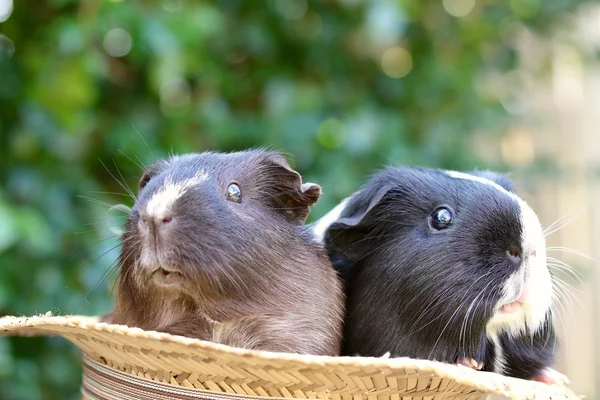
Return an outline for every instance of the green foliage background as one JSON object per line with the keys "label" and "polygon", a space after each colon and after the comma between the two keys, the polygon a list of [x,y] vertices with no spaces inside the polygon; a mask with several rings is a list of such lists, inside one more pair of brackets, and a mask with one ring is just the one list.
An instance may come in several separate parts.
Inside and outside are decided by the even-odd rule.
{"label": "green foliage background", "polygon": [[[404,163],[460,169],[479,167],[503,168],[503,165],[482,165],[472,147],[473,134],[502,135],[510,118],[499,99],[485,93],[478,83],[486,70],[505,72],[515,67],[515,55],[504,39],[516,21],[541,34],[581,2],[570,0],[478,0],[470,15],[460,18],[449,15],[443,4],[462,0],[336,1],[199,1],[171,0],[162,2],[49,0],[32,2],[16,1],[10,18],[0,28],[0,140],[0,314],[27,315],[52,310],[57,314],[100,314],[110,309],[111,274],[104,276],[116,259],[118,240],[107,226],[120,224],[123,218],[108,212],[108,206],[77,196],[87,196],[112,204],[132,204],[130,198],[100,192],[125,193],[103,165],[119,177],[116,165],[129,185],[135,185],[142,170],[133,161],[147,163],[166,154],[214,149],[227,151],[268,144],[293,155],[295,165],[306,180],[321,183],[325,194],[310,216],[312,221],[358,187],[372,171],[387,163]],[[0,399],[78,399],[79,353],[72,345],[59,338],[0,338]],[[413,67],[404,78],[387,77],[380,65],[382,51],[395,45],[410,52]],[[131,51],[121,58],[107,54],[107,33],[116,28],[124,29],[131,36]]]}

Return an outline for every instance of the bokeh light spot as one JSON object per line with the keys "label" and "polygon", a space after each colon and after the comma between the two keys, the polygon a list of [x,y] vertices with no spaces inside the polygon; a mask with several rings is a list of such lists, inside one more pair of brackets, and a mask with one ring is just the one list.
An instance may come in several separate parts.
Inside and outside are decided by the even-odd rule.
{"label": "bokeh light spot", "polygon": [[512,166],[522,166],[530,164],[533,162],[535,154],[534,142],[530,133],[522,130],[512,130],[502,137],[501,146],[502,155],[506,163]]}
{"label": "bokeh light spot", "polygon": [[15,51],[14,43],[7,37],[4,35],[0,34],[0,58],[11,58],[13,55]]}
{"label": "bokeh light spot", "polygon": [[475,6],[475,0],[443,0],[443,5],[446,11],[451,15],[455,17],[463,17],[468,15],[472,11]]}
{"label": "bokeh light spot", "polygon": [[189,2],[186,0],[164,0],[162,6],[165,11],[172,13],[178,12],[183,10],[187,4]]}
{"label": "bokeh light spot", "polygon": [[295,29],[298,35],[308,40],[316,38],[320,34],[322,30],[322,20],[320,16],[316,13],[308,13],[300,20],[295,23]]}
{"label": "bokeh light spot", "polygon": [[520,18],[530,18],[534,16],[539,12],[541,5],[540,0],[510,0],[510,6],[514,14]]}
{"label": "bokeh light spot", "polygon": [[340,120],[333,118],[324,121],[320,124],[317,130],[317,138],[319,143],[324,147],[330,149],[335,149],[341,147],[345,143],[347,138],[347,134],[346,129],[344,125]]}
{"label": "bokeh light spot", "polygon": [[186,80],[179,78],[173,78],[165,81],[160,88],[160,107],[163,114],[167,116],[176,117],[185,115],[191,107],[191,88]]}
{"label": "bokeh light spot", "polygon": [[381,60],[381,68],[386,75],[392,78],[401,78],[407,75],[411,70],[413,65],[412,62],[412,57],[408,51],[400,47],[394,47],[385,51]]}
{"label": "bokeh light spot", "polygon": [[275,4],[278,12],[285,18],[291,20],[297,20],[302,18],[306,14],[308,7],[307,0],[276,0]]}
{"label": "bokeh light spot", "polygon": [[0,23],[5,21],[9,18],[12,13],[13,9],[13,0],[0,0]]}
{"label": "bokeh light spot", "polygon": [[108,54],[114,57],[122,57],[128,54],[132,47],[132,39],[129,33],[123,29],[119,28],[114,28],[107,33],[104,38],[103,45]]}

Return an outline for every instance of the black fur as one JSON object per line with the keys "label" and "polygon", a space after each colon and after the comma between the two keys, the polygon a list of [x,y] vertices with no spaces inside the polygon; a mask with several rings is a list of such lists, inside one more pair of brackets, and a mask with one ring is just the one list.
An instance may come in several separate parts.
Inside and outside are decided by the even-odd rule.
{"label": "black fur", "polygon": [[501,335],[500,338],[501,345],[504,351],[507,370],[506,375],[524,379],[532,379],[542,370],[553,363],[556,342],[555,333],[552,324],[547,320],[542,328],[535,332],[534,337],[522,336],[510,338],[506,335]]}
{"label": "black fur", "polygon": [[[485,370],[492,370],[496,349],[486,335],[486,327],[502,294],[502,283],[521,266],[505,256],[508,249],[520,248],[523,228],[519,219],[520,205],[513,197],[500,195],[497,188],[468,180],[451,178],[445,171],[413,167],[394,167],[378,173],[353,196],[338,219],[327,229],[325,243],[333,263],[346,284],[347,303],[343,355],[383,356],[387,351],[394,355],[456,363],[465,357],[483,361]],[[554,344],[554,337],[547,338],[544,331],[535,336],[532,347],[530,337],[511,339],[502,334],[499,339],[506,354],[509,376],[531,377],[550,363],[552,352],[540,342]],[[429,224],[430,214],[441,205],[453,210],[453,224],[446,230],[436,231]],[[514,187],[507,176],[485,171],[471,174],[491,180],[510,191]]]}

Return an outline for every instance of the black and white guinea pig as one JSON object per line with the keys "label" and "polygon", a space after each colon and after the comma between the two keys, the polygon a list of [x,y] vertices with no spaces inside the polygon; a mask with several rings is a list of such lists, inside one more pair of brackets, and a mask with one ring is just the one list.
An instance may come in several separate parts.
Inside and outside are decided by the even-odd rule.
{"label": "black and white guinea pig", "polygon": [[556,344],[551,311],[553,296],[552,280],[547,266],[545,238],[539,219],[531,208],[514,193],[511,181],[504,175],[487,171],[467,173],[412,167],[392,167],[378,173],[357,192],[348,198],[315,224],[314,229],[324,242],[333,262],[346,284],[347,305],[343,351],[344,355],[381,356],[388,352],[393,356],[404,356],[461,364],[514,377],[551,382],[557,371],[550,369]]}
{"label": "black and white guinea pig", "polygon": [[187,154],[155,161],[145,172],[140,181],[138,197],[128,217],[119,260],[120,269],[114,310],[104,321],[212,341],[231,346],[263,350],[324,355],[339,355],[343,315],[343,297],[341,284],[322,245],[317,242],[310,228],[303,226],[311,205],[317,201],[321,193],[319,185],[304,182],[279,153],[258,150],[240,152]]}

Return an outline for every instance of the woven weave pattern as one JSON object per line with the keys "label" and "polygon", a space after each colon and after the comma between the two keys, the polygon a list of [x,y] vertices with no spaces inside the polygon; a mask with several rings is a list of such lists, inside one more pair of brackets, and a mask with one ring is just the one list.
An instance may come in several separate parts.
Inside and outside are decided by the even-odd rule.
{"label": "woven weave pattern", "polygon": [[[476,371],[463,367],[428,361],[403,358],[391,359],[305,356],[244,350],[192,339],[97,322],[96,318],[75,316],[67,317],[38,316],[28,318],[0,317],[0,335],[40,335],[59,334],[77,345],[91,360],[134,376],[183,388],[195,388],[219,394],[232,394],[265,397],[337,399],[341,400],[368,399],[477,399],[486,394],[496,394],[515,399],[572,399],[579,398],[566,388],[505,377],[496,374]],[[190,398],[182,394],[179,398]],[[144,384],[141,378],[138,385]]]}

